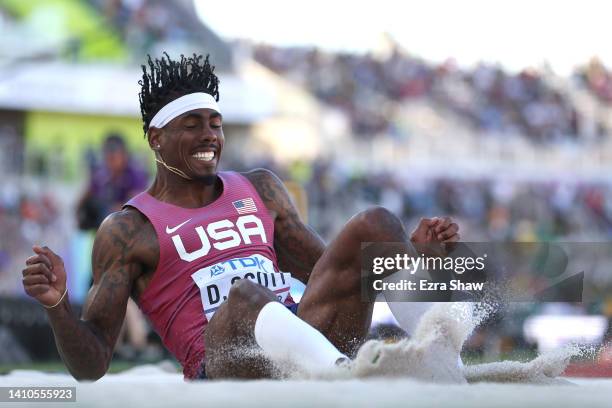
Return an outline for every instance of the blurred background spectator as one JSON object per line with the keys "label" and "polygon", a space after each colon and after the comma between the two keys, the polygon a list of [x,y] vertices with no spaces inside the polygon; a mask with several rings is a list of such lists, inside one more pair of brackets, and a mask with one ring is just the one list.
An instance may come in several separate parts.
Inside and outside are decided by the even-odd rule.
{"label": "blurred background spectator", "polygon": [[87,189],[77,205],[77,216],[79,228],[85,230],[96,229],[107,215],[121,209],[123,204],[135,195],[145,190],[148,184],[148,176],[145,170],[132,158],[127,150],[124,139],[119,135],[112,134],[108,136],[104,142],[103,149],[103,160],[102,164],[91,163],[89,184]]}

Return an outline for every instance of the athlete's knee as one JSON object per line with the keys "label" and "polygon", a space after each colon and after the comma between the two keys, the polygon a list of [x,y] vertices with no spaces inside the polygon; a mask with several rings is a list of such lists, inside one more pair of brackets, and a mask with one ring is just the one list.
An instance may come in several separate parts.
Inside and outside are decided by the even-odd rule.
{"label": "athlete's knee", "polygon": [[402,223],[396,215],[386,208],[381,206],[373,206],[363,211],[358,214],[359,220],[364,226],[371,228],[378,228],[381,224],[398,223]]}
{"label": "athlete's knee", "polygon": [[226,339],[230,337],[243,338],[252,335],[252,328],[259,312],[264,305],[271,301],[276,299],[273,293],[264,287],[246,279],[241,279],[233,283],[229,291],[227,299],[219,308],[211,319],[205,332],[205,338],[206,344],[215,344],[222,339]]}
{"label": "athlete's knee", "polygon": [[247,279],[240,279],[233,283],[228,294],[228,305],[230,309],[243,308],[247,308],[251,310],[260,308],[270,301],[276,299],[273,293],[264,287]]}
{"label": "athlete's knee", "polygon": [[362,242],[384,242],[403,241],[408,238],[401,221],[394,213],[382,206],[375,206],[359,213],[354,219],[356,228]]}

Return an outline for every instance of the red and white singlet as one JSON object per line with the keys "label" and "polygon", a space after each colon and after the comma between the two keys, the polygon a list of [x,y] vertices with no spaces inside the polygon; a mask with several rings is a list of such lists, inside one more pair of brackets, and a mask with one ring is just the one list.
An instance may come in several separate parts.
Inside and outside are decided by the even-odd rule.
{"label": "red and white singlet", "polygon": [[159,263],[149,284],[139,299],[139,305],[166,347],[181,362],[185,378],[195,378],[205,353],[203,333],[210,318],[227,297],[231,284],[238,279],[246,278],[259,283],[276,293],[280,301],[287,305],[295,304],[289,295],[291,274],[279,272],[274,246],[274,223],[265,206],[252,184],[243,176],[234,172],[218,172],[224,188],[218,199],[205,207],[193,209],[182,208],[157,200],[145,191],[125,204],[137,209],[148,218],[156,232],[160,250]]}

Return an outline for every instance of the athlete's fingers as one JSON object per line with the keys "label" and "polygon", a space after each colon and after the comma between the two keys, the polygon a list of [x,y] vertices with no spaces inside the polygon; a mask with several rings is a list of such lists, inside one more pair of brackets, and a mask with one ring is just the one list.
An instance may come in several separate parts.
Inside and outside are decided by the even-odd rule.
{"label": "athlete's fingers", "polygon": [[50,282],[46,275],[40,274],[36,274],[34,275],[27,275],[22,278],[22,279],[24,286],[29,286],[39,284],[47,284],[47,286]]}
{"label": "athlete's fingers", "polygon": [[63,264],[63,262],[62,258],[49,248],[46,246],[44,246],[43,249],[45,252],[45,253],[53,263],[54,264]]}
{"label": "athlete's fingers", "polygon": [[49,276],[49,278],[51,273],[48,267],[43,263],[37,263],[35,264],[26,266],[22,271],[22,274],[24,277],[28,275],[37,274],[42,274],[47,275],[47,271]]}
{"label": "athlete's fingers", "polygon": [[421,220],[419,224],[419,228],[424,228],[426,232],[428,240],[432,238],[434,234],[432,232],[437,224],[440,222],[439,218],[435,217],[431,218],[421,218]]}
{"label": "athlete's fingers", "polygon": [[37,254],[43,254],[45,252],[43,248],[41,246],[37,245],[33,245],[32,247],[33,251]]}
{"label": "athlete's fingers", "polygon": [[441,219],[438,217],[432,217],[434,218],[427,219],[427,226],[430,228],[434,228],[440,223]]}
{"label": "athlete's fingers", "polygon": [[420,218],[417,224],[416,230],[420,230],[425,228],[429,226],[430,220],[431,219],[425,218]]}
{"label": "athlete's fingers", "polygon": [[52,269],[52,264],[48,257],[46,255],[42,254],[38,254],[30,257],[26,259],[26,265],[32,265],[38,263],[44,263],[50,269]]}
{"label": "athlete's fingers", "polygon": [[413,232],[411,236],[411,240],[422,244],[433,240],[435,236],[434,229],[435,225],[439,222],[439,218],[421,218],[418,223],[416,228]]}
{"label": "athlete's fingers", "polygon": [[46,293],[50,288],[51,287],[47,284],[37,284],[29,286],[28,287],[24,289],[28,295],[33,296],[37,296]]}
{"label": "athlete's fingers", "polygon": [[439,241],[443,241],[449,238],[457,233],[459,229],[459,226],[455,223],[451,223],[447,228],[439,233],[438,232],[437,238]]}
{"label": "athlete's fingers", "polygon": [[43,263],[39,263],[28,266],[22,270],[22,276],[41,274],[47,277],[50,282],[55,282],[56,278],[49,268]]}
{"label": "athlete's fingers", "polygon": [[435,228],[435,232],[438,233],[439,233],[445,230],[450,225],[452,221],[450,217],[442,217],[441,216],[440,221]]}
{"label": "athlete's fingers", "polygon": [[455,233],[455,234],[441,242],[444,243],[454,243],[459,241],[460,239],[460,235],[459,233]]}
{"label": "athlete's fingers", "polygon": [[32,247],[35,253],[45,255],[52,263],[53,264],[59,263],[63,263],[62,259],[49,248],[46,246],[44,246],[35,245]]}

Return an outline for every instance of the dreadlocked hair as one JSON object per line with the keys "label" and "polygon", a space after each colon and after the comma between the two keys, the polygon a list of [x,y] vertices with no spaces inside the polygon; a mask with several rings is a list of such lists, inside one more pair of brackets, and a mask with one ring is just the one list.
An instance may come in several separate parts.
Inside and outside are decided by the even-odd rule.
{"label": "dreadlocked hair", "polygon": [[146,136],[150,122],[155,115],[163,106],[180,97],[190,93],[201,92],[207,93],[214,97],[219,102],[218,78],[214,73],[215,67],[210,65],[208,54],[205,59],[202,55],[193,54],[192,58],[181,55],[180,61],[173,61],[165,51],[161,59],[152,60],[149,54],[147,64],[150,72],[147,72],[147,67],[142,64],[143,77],[138,83],[142,87],[139,96],[140,106],[143,123],[143,129]]}

